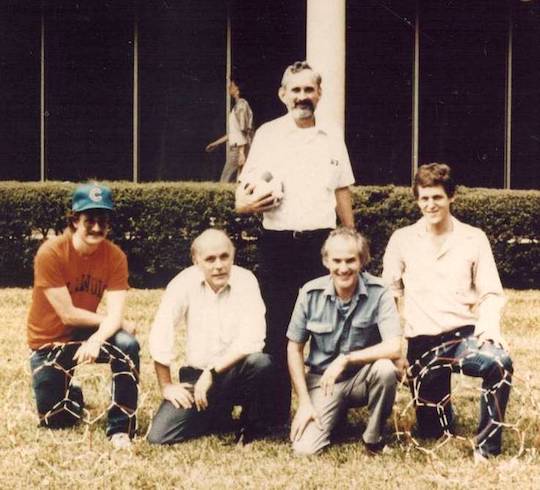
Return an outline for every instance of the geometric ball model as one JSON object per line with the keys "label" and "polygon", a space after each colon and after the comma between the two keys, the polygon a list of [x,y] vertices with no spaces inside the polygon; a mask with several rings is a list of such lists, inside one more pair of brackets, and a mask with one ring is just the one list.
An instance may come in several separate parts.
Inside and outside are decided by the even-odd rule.
{"label": "geometric ball model", "polygon": [[284,195],[284,187],[283,182],[275,178],[269,171],[264,171],[258,178],[253,181],[247,182],[244,185],[245,188],[253,184],[254,188],[249,197],[249,203],[251,204],[263,197],[267,196],[271,196],[274,198],[273,207],[279,206]]}
{"label": "geometric ball model", "polygon": [[[119,410],[127,416],[131,424],[136,424],[136,415],[137,411],[123,405],[118,400],[114,389],[115,385],[114,380],[116,376],[126,376],[131,377],[138,391],[137,381],[139,374],[131,358],[115,346],[105,341],[101,346],[99,356],[107,364],[115,363],[121,367],[112,374],[110,403],[103,411],[93,418],[90,415],[90,411],[85,408],[81,388],[73,382],[76,368],[91,363],[87,362],[79,364],[74,364],[73,355],[84,342],[79,340],[65,343],[50,343],[33,352],[30,358],[31,365],[33,358],[46,352],[45,360],[38,365],[32,372],[32,378],[38,377],[41,370],[54,370],[54,374],[63,386],[63,397],[45,413],[38,414],[40,421],[40,425],[54,427],[62,426],[63,422],[57,423],[57,421],[71,421],[65,425],[72,425],[78,421],[91,425],[101,418],[111,409]],[[129,426],[130,433],[134,433],[137,427]]]}
{"label": "geometric ball model", "polygon": [[[524,451],[524,436],[520,428],[520,419],[512,423],[502,421],[501,414],[496,413],[497,403],[488,403],[498,397],[499,392],[509,390],[512,386],[513,373],[506,369],[503,359],[489,351],[482,350],[480,345],[458,344],[468,342],[467,337],[445,342],[427,351],[407,369],[407,382],[411,388],[412,398],[403,410],[394,407],[394,419],[395,433],[398,439],[414,448],[432,456],[436,456],[435,452],[452,440],[464,442],[473,449],[477,446],[480,450],[503,428],[516,434],[519,442],[517,457]],[[475,392],[479,392],[481,404],[488,407],[487,413],[489,421],[482,433],[471,437],[456,434],[447,416],[452,403],[452,398],[456,398],[458,394],[465,394],[469,399]],[[423,446],[414,435],[412,430],[415,407],[426,407],[431,409],[437,414],[441,436],[433,446]],[[421,398],[422,382],[444,371],[458,375],[453,381],[451,393],[436,402]],[[463,368],[469,358],[476,356],[480,361],[484,358],[495,366],[497,382],[486,388],[478,385],[478,379],[466,374]],[[538,401],[534,399],[527,400],[531,405],[533,415],[538,408]],[[448,350],[453,351],[457,346],[462,355],[455,357],[448,356]],[[476,407],[473,412],[477,415],[478,411]]]}

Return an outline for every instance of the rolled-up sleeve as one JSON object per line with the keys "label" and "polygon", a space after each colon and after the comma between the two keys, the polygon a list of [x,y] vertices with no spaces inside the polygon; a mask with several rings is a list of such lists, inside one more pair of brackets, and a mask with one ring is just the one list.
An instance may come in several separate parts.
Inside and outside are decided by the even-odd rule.
{"label": "rolled-up sleeve", "polygon": [[185,289],[179,276],[171,281],[167,287],[160,304],[149,334],[149,349],[152,359],[164,365],[169,366],[173,362],[175,354],[175,335],[177,326],[184,320],[187,306],[187,298]]}
{"label": "rolled-up sleeve", "polygon": [[402,332],[399,314],[392,293],[386,287],[379,300],[377,319],[377,323],[381,337],[383,341],[402,336]]}
{"label": "rolled-up sleeve", "polygon": [[308,318],[307,317],[307,294],[305,290],[301,289],[297,298],[295,305],[287,331],[286,337],[290,340],[299,343],[305,343],[309,338],[309,334],[306,327]]}
{"label": "rolled-up sleeve", "polygon": [[404,286],[402,278],[404,267],[404,263],[401,256],[399,244],[399,237],[398,232],[394,232],[390,238],[383,257],[383,270],[382,277],[394,297],[402,297],[404,293]]}
{"label": "rolled-up sleeve", "polygon": [[500,325],[503,309],[506,303],[506,300],[489,241],[484,232],[480,232],[478,237],[479,243],[477,260],[473,272],[473,281],[478,297],[477,310],[478,318],[476,326],[476,333],[493,332],[496,334],[500,334]]}

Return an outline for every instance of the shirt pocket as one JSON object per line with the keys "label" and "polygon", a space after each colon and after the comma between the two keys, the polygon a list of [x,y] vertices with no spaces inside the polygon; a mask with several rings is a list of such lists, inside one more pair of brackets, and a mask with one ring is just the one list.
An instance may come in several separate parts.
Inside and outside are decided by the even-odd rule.
{"label": "shirt pocket", "polygon": [[350,350],[359,350],[376,344],[381,342],[381,338],[377,323],[376,323],[369,319],[357,319],[352,321],[351,326],[351,341]]}
{"label": "shirt pocket", "polygon": [[315,344],[316,348],[322,352],[329,353],[334,352],[336,340],[334,334],[334,326],[330,323],[314,321],[307,322],[306,329],[311,333],[312,340]]}

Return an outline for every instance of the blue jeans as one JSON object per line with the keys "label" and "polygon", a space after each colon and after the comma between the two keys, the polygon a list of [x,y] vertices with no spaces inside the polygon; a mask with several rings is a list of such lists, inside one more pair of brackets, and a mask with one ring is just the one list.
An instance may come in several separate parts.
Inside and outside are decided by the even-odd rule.
{"label": "blue jeans", "polygon": [[[431,438],[439,437],[446,432],[453,432],[454,416],[449,396],[451,389],[450,381],[451,373],[462,371],[465,375],[483,378],[480,406],[480,419],[476,439],[476,447],[486,455],[496,455],[501,453],[502,428],[499,423],[503,422],[510,391],[513,371],[512,360],[504,349],[487,342],[480,345],[477,338],[473,336],[474,326],[465,326],[442,335],[434,336],[420,336],[409,338],[407,356],[410,366],[411,390],[416,403],[417,428],[420,436]],[[438,403],[439,407],[429,406]]]}
{"label": "blue jeans", "polygon": [[[76,331],[72,343],[51,347],[47,347],[34,351],[31,357],[32,382],[41,426],[55,429],[75,425],[81,418],[84,405],[82,393],[79,387],[74,386],[70,383],[76,366],[73,356],[84,340],[94,333],[95,329],[81,329]],[[139,345],[135,337],[121,330],[106,341],[111,345],[104,344],[96,361],[100,363],[110,363],[112,374],[112,391],[113,403],[108,412],[107,436],[122,432],[133,436],[136,428],[135,412],[137,407],[139,370]]]}

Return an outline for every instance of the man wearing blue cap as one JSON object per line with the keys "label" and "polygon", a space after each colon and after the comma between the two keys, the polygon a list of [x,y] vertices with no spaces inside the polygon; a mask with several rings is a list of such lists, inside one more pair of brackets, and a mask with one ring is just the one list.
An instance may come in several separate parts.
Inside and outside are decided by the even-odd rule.
{"label": "man wearing blue cap", "polygon": [[[59,428],[75,425],[81,418],[84,406],[81,389],[70,382],[77,363],[109,362],[113,373],[112,403],[108,413],[107,433],[113,446],[120,449],[129,447],[136,428],[135,412],[137,407],[139,359],[139,345],[134,336],[134,325],[122,319],[128,286],[127,258],[120,248],[105,238],[109,231],[113,205],[111,189],[98,184],[85,184],[77,187],[73,195],[72,213],[69,218],[69,226],[62,235],[45,241],[40,247],[34,260],[34,286],[27,326],[28,343],[33,352],[31,359],[33,386],[41,426]],[[97,308],[106,290],[107,294],[106,313],[97,313]]]}

